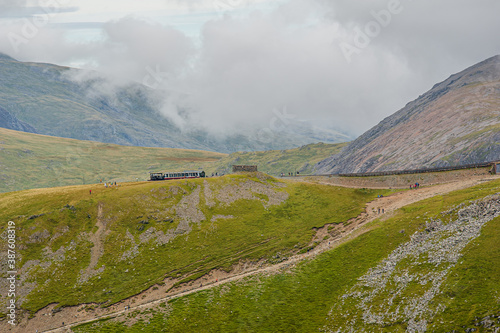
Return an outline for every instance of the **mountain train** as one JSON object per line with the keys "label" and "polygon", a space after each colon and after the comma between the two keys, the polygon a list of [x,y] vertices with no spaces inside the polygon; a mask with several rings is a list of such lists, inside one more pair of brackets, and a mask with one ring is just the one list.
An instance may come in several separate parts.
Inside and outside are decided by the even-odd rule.
{"label": "mountain train", "polygon": [[150,173],[150,181],[170,180],[179,179],[183,179],[204,178],[205,176],[205,172],[203,171],[185,171],[183,172],[177,172],[157,173],[159,172]]}

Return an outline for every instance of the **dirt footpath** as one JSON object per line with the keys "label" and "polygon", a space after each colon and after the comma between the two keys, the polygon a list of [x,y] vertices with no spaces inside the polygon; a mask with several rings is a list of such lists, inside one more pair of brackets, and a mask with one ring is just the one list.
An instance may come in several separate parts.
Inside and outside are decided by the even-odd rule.
{"label": "dirt footpath", "polygon": [[399,189],[409,188],[409,185],[417,182],[427,186],[448,183],[461,182],[468,179],[478,177],[482,178],[489,177],[490,168],[476,168],[474,169],[467,169],[442,172],[424,173],[369,177],[341,177],[337,176],[325,177],[316,176],[300,177],[295,177],[285,178],[291,180],[320,182],[332,185],[354,188],[363,188],[382,189],[386,188]]}
{"label": "dirt footpath", "polygon": [[468,188],[482,183],[500,178],[500,176],[482,175],[478,176],[472,176],[467,179],[443,184],[426,187],[421,187],[419,188],[397,193],[386,197],[380,198],[368,204],[367,209],[368,214],[376,218],[378,214],[378,208],[384,208],[386,214],[403,207],[416,202],[436,196],[459,190]]}
{"label": "dirt footpath", "polygon": [[[292,267],[301,260],[313,258],[320,253],[336,247],[368,231],[364,225],[378,218],[387,218],[396,210],[405,206],[422,200],[454,191],[464,189],[493,180],[500,179],[500,176],[482,175],[473,175],[466,179],[460,178],[459,180],[439,185],[424,187],[414,190],[408,190],[377,199],[367,204],[366,211],[348,222],[330,226],[334,227],[334,236],[324,240],[326,234],[332,234],[332,230],[328,231],[328,225],[318,230],[316,235],[311,243],[318,240],[319,244],[307,253],[295,255],[283,262],[275,265],[264,265],[260,264],[248,265],[229,274],[215,279],[208,279],[204,277],[192,283],[190,289],[178,290],[166,297],[164,292],[157,292],[155,301],[148,297],[148,301],[140,302],[142,293],[133,298],[138,301],[125,310],[116,311],[119,305],[110,313],[101,312],[90,318],[66,318],[68,324],[53,329],[39,330],[39,332],[71,332],[71,327],[98,319],[109,318],[117,318],[117,320],[124,320],[124,316],[129,312],[135,310],[144,310],[165,302],[171,299],[188,295],[203,290],[209,289],[230,282],[238,281],[245,277],[260,274],[266,275],[279,273]],[[331,184],[318,177],[311,182]],[[30,322],[30,328],[39,326],[35,322],[37,318]],[[52,324],[39,322],[41,327]]]}
{"label": "dirt footpath", "polygon": [[[330,249],[367,231],[366,229],[361,229],[362,226],[379,218],[383,219],[387,219],[397,210],[403,207],[417,202],[423,200],[455,191],[464,189],[478,185],[485,182],[500,179],[500,176],[482,175],[476,175],[467,179],[448,183],[404,191],[380,198],[368,203],[365,212],[361,214],[356,218],[351,220],[347,223],[343,223],[335,225],[327,225],[319,229],[313,241],[322,241],[321,243],[313,250],[312,256]],[[334,227],[336,237],[332,240],[323,241],[324,236],[328,234],[328,227]],[[317,183],[324,183],[321,180]]]}

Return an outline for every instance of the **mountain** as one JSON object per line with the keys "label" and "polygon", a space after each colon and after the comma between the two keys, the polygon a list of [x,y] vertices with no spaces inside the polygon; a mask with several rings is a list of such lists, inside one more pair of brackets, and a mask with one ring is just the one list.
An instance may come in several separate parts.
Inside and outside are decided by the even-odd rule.
{"label": "mountain", "polygon": [[[265,260],[276,264],[277,258],[308,250],[313,237],[313,228],[321,227],[327,223],[346,221],[362,213],[365,203],[375,199],[380,191],[337,188],[327,185],[286,183],[260,173],[250,173],[202,179],[156,182],[134,182],[106,188],[102,185],[89,185],[24,191],[0,194],[0,219],[14,222],[18,228],[16,250],[19,249],[18,269],[20,273],[18,308],[19,321],[23,317],[21,312],[34,314],[40,309],[57,304],[61,307],[90,303],[106,307],[161,284],[163,296],[166,290],[188,283],[215,270],[228,271],[235,265]],[[6,331],[5,310],[0,310],[0,331]],[[8,281],[4,278],[0,284],[2,289]],[[18,327],[18,331],[29,332],[25,327]],[[1,269],[6,268],[7,262],[2,260]],[[2,306],[7,298],[0,299]]]}
{"label": "mountain", "polygon": [[13,115],[6,110],[1,107],[0,108],[0,127],[3,128],[16,130],[26,132],[32,133],[36,133],[36,130],[30,125],[21,121],[20,121]]}
{"label": "mountain", "polygon": [[445,81],[435,85],[432,89],[394,114],[388,117],[347,146],[342,152],[319,163],[315,166],[318,173],[343,173],[399,170],[460,165],[500,160],[500,56],[495,56],[450,77]]}
{"label": "mountain", "polygon": [[164,96],[159,92],[136,83],[118,88],[112,85],[96,73],[48,64],[20,62],[5,55],[0,55],[0,127],[19,130],[53,136],[135,146],[197,149],[227,152],[246,150],[288,149],[320,141],[331,143],[349,141],[349,137],[341,133],[327,129],[318,129],[298,121],[291,122],[286,130],[262,137],[251,131],[228,136],[215,136],[201,129],[192,129],[182,130],[172,122],[160,114],[158,110]]}
{"label": "mountain", "polygon": [[[218,332],[497,332],[500,328],[500,211],[499,180],[485,179],[473,188],[461,188],[468,181],[458,180],[460,191],[449,192],[450,184],[391,194],[395,191],[345,188],[307,182],[282,181],[259,173],[250,173],[203,179],[119,184],[110,188],[93,185],[33,190],[0,194],[0,220],[9,221],[0,226],[2,244],[1,255],[17,260],[1,260],[0,290],[9,290],[9,269],[16,269],[16,326],[9,325],[11,296],[0,297],[0,332],[64,331],[82,332]],[[15,229],[15,256],[6,250],[13,233]],[[387,215],[375,213],[375,208],[393,206]]]}

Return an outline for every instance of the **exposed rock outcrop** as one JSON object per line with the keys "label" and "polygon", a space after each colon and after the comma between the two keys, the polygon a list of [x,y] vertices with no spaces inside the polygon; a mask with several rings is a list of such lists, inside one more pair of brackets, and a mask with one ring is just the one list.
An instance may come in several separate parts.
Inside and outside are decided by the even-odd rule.
{"label": "exposed rock outcrop", "polygon": [[6,110],[0,106],[0,127],[14,130],[32,133],[37,133],[36,129],[32,126],[26,123],[21,121],[14,115],[10,113]]}
{"label": "exposed rock outcrop", "polygon": [[[459,264],[464,248],[480,235],[481,228],[487,223],[500,215],[500,195],[493,195],[467,205],[460,205],[446,214],[456,213],[457,217],[449,223],[444,223],[440,220],[429,220],[424,230],[412,235],[410,241],[401,245],[377,266],[358,279],[358,283],[343,295],[336,306],[330,312],[330,323],[325,330],[332,332],[361,332],[364,327],[370,331],[375,327],[383,327],[405,322],[406,332],[421,332],[432,331],[428,324],[436,314],[446,309],[446,305],[435,301],[436,296],[443,292],[441,287],[454,267]],[[494,321],[484,321],[484,325],[495,325]]]}

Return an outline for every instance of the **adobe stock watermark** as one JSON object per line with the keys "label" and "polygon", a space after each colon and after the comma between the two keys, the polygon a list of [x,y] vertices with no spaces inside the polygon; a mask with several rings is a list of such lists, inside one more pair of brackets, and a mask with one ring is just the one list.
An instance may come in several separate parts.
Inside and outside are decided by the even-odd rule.
{"label": "adobe stock watermark", "polygon": [[162,71],[160,65],[156,65],[154,69],[150,66],[145,66],[145,70],[147,73],[144,77],[142,81],[143,85],[155,90],[159,88],[166,83],[170,76],[168,72]]}
{"label": "adobe stock watermark", "polygon": [[[341,50],[348,63],[351,63],[354,55],[358,55],[371,44],[372,40],[378,37],[382,33],[383,29],[390,25],[394,16],[402,13],[404,8],[400,0],[389,0],[385,9],[377,11],[373,10],[370,13],[373,19],[365,24],[363,27],[357,26],[354,28],[351,42],[344,41],[339,44]],[[413,0],[406,0],[411,1]]]}
{"label": "adobe stock watermark", "polygon": [[286,105],[280,110],[275,107],[272,111],[274,115],[269,122],[269,126],[258,130],[255,136],[255,141],[262,143],[271,143],[279,133],[285,131],[290,124],[291,124],[292,120],[296,119],[296,115],[292,114],[289,114]]}
{"label": "adobe stock watermark", "polygon": [[251,4],[249,0],[214,0],[213,4],[216,11],[224,11],[233,10],[239,7],[240,7]]}
{"label": "adobe stock watermark", "polygon": [[7,297],[6,315],[7,313],[7,321],[10,325],[15,326],[17,322],[16,319],[16,301],[17,283],[16,274],[17,276],[16,263],[17,254],[16,251],[16,227],[15,222],[9,221],[7,224],[7,256],[6,260],[7,264],[7,295],[3,295]]}
{"label": "adobe stock watermark", "polygon": [[52,19],[62,12],[63,8],[67,7],[72,0],[39,0],[38,4],[42,12],[29,18],[22,18],[23,23],[19,32],[10,31],[7,37],[15,53],[19,53],[21,46],[27,44],[32,40],[37,37],[41,29],[48,25]]}
{"label": "adobe stock watermark", "polygon": [[143,77],[142,84],[147,87],[153,90],[157,90],[159,89],[180,95],[191,95],[191,92],[188,90],[183,90],[178,88],[180,87],[175,86],[175,77],[170,73],[162,70],[160,65],[156,65],[154,68],[148,65],[144,68],[147,74]]}

